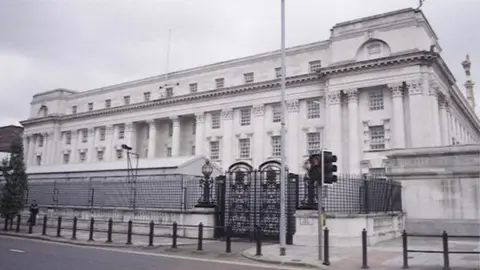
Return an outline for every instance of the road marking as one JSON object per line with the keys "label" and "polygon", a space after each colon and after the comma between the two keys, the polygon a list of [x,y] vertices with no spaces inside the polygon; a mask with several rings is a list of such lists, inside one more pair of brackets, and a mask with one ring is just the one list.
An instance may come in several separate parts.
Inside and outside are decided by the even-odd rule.
{"label": "road marking", "polygon": [[25,251],[17,249],[10,249],[11,252],[21,253],[25,253]]}
{"label": "road marking", "polygon": [[131,254],[142,255],[175,259],[189,260],[194,261],[214,263],[234,265],[253,267],[269,269],[305,269],[305,267],[298,267],[278,265],[272,264],[258,263],[236,262],[223,260],[219,260],[207,258],[184,257],[184,256],[166,254],[162,254],[145,252],[129,250],[123,250],[120,248],[109,248],[105,247],[85,246],[81,246],[73,244],[67,243],[52,242],[52,241],[37,239],[15,237],[15,236],[0,235],[2,237],[20,240],[30,241],[37,242],[41,242],[46,244],[61,245],[79,248],[93,249],[109,251],[126,253]]}

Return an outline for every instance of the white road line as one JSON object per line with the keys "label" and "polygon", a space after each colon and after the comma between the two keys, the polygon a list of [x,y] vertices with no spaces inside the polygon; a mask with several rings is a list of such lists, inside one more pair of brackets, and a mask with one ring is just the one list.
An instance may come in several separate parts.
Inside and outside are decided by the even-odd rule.
{"label": "white road line", "polygon": [[10,249],[11,252],[21,253],[25,253],[25,251],[17,249]]}
{"label": "white road line", "polygon": [[303,267],[299,267],[287,266],[271,264],[259,263],[235,262],[223,260],[219,260],[208,258],[203,258],[187,257],[176,255],[153,253],[145,252],[129,250],[124,250],[120,248],[97,247],[93,246],[83,246],[67,243],[63,243],[47,241],[38,239],[22,238],[12,236],[8,236],[0,235],[0,237],[4,237],[13,239],[30,241],[37,242],[41,242],[46,244],[61,245],[74,247],[81,248],[102,250],[109,251],[126,253],[130,254],[143,255],[157,257],[195,261],[214,263],[234,265],[254,267],[268,268],[273,269],[306,269]]}

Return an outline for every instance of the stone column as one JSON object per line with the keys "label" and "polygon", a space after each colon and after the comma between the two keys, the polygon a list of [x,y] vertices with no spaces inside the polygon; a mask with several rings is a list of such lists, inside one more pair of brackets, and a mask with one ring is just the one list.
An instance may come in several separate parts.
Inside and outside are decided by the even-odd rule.
{"label": "stone column", "polygon": [[342,157],[341,159],[342,151],[342,129],[341,96],[341,91],[333,91],[327,94],[328,100],[328,116],[326,128],[327,128],[327,132],[328,149],[338,156],[337,166],[338,168],[338,172],[344,172],[344,168],[342,166]]}
{"label": "stone column", "polygon": [[286,149],[287,154],[286,156],[287,160],[287,164],[290,172],[300,172],[301,163],[300,159],[304,152],[304,148],[298,147],[299,136],[299,129],[300,131],[299,122],[300,124],[299,115],[299,100],[287,100],[287,109],[288,115],[286,115],[287,119]]}
{"label": "stone column", "polygon": [[62,145],[61,134],[61,130],[60,124],[56,124],[53,131],[52,138],[51,155],[50,164],[62,164],[62,160],[60,157],[60,150]]}
{"label": "stone column", "polygon": [[104,159],[105,161],[109,161],[113,160],[112,156],[114,141],[114,129],[113,125],[107,125],[105,129],[105,148]]}
{"label": "stone column", "polygon": [[152,159],[156,157],[156,144],[157,128],[155,119],[150,119],[152,120],[148,120],[147,122],[149,126],[149,130],[148,151],[148,158],[152,158]]}
{"label": "stone column", "polygon": [[95,128],[88,128],[87,132],[88,136],[88,142],[87,151],[86,162],[92,162],[96,161],[96,156],[95,139],[96,141],[95,132]]}
{"label": "stone column", "polygon": [[80,136],[78,136],[78,129],[77,131],[76,129],[71,131],[72,150],[70,153],[70,161],[73,163],[77,163],[78,161],[78,141]]}
{"label": "stone column", "polygon": [[436,81],[430,79],[429,83],[428,98],[430,105],[431,122],[432,124],[430,132],[432,139],[431,144],[434,146],[438,146],[442,145],[440,125],[439,107],[438,100],[439,87]]}
{"label": "stone column", "polygon": [[223,168],[226,169],[233,163],[232,161],[233,151],[232,151],[234,143],[233,138],[233,109],[229,108],[222,111],[222,124],[223,136],[221,146],[221,150],[222,154],[221,159]]}
{"label": "stone column", "polygon": [[28,136],[24,134],[22,139],[23,147],[24,147],[23,150],[24,162],[26,166],[28,163],[28,157],[29,145],[29,141]]}
{"label": "stone column", "polygon": [[178,116],[175,116],[170,118],[172,122],[172,126],[173,130],[172,135],[172,157],[178,157],[180,154],[180,145],[181,139],[180,124],[180,120]]}
{"label": "stone column", "polygon": [[33,165],[34,163],[34,156],[33,158],[35,151],[35,135],[33,134],[32,133],[29,137],[29,144],[28,151],[27,164],[29,165]]}
{"label": "stone column", "polygon": [[403,93],[403,83],[395,83],[388,85],[392,94],[392,109],[393,109],[392,113],[393,123],[393,142],[394,140],[393,147],[396,148],[405,148],[405,129]]}
{"label": "stone column", "polygon": [[429,141],[428,135],[429,131],[425,130],[432,124],[428,123],[429,117],[429,112],[425,113],[425,108],[429,108],[428,104],[425,104],[423,82],[420,80],[414,80],[409,82],[408,83],[409,104],[410,116],[410,129],[411,147],[423,147],[431,145]]}
{"label": "stone column", "polygon": [[203,154],[208,155],[204,149],[204,131],[205,121],[204,112],[199,113],[195,114],[196,127],[195,136],[195,155],[201,155]]}
{"label": "stone column", "polygon": [[41,165],[50,165],[49,160],[51,149],[49,148],[50,146],[50,137],[51,139],[50,133],[44,133],[42,134],[43,138],[42,157]]}
{"label": "stone column", "polygon": [[356,174],[360,174],[360,151],[359,138],[360,134],[359,129],[359,121],[358,98],[358,89],[349,89],[344,91],[347,96],[348,100],[349,134],[349,149],[348,153],[349,157],[349,173]]}
{"label": "stone column", "polygon": [[445,97],[444,96],[440,96],[439,101],[440,125],[441,139],[441,142],[443,146],[450,145],[450,136],[448,120],[448,103]]}
{"label": "stone column", "polygon": [[138,150],[133,147],[136,147],[136,145],[132,145],[132,142],[134,125],[132,122],[129,122],[125,123],[125,130],[124,143],[129,146],[132,147],[132,152],[136,152]]}
{"label": "stone column", "polygon": [[264,152],[265,154],[264,147],[265,142],[270,142],[264,140],[265,134],[265,104],[258,104],[253,106],[253,111],[254,120],[253,118],[254,136],[254,141],[252,146],[254,150],[250,152],[252,152],[253,163],[254,167],[257,167],[265,161]]}

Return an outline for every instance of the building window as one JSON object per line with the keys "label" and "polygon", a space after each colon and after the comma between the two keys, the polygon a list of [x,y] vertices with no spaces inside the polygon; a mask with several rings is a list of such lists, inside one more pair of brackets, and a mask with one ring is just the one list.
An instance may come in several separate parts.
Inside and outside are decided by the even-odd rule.
{"label": "building window", "polygon": [[245,83],[253,83],[254,81],[254,73],[252,72],[248,72],[250,73],[245,73],[244,75],[244,79]]}
{"label": "building window", "polygon": [[219,160],[220,158],[220,148],[219,141],[211,141],[210,144],[210,158],[213,160]]}
{"label": "building window", "polygon": [[318,72],[321,68],[321,61],[319,60],[315,60],[317,61],[313,61],[309,62],[309,72],[312,73]]}
{"label": "building window", "polygon": [[99,127],[99,140],[101,141],[105,141],[105,137],[106,129],[105,127],[101,127],[100,129]]}
{"label": "building window", "polygon": [[91,111],[93,110],[93,103],[88,103],[88,110]]}
{"label": "building window", "polygon": [[38,145],[39,147],[43,147],[44,143],[44,137],[41,135],[40,134],[38,138],[39,142],[38,140]]}
{"label": "building window", "polygon": [[370,56],[374,55],[378,55],[381,54],[381,44],[379,43],[375,43],[367,45],[366,50],[367,48],[367,54]]}
{"label": "building window", "polygon": [[72,108],[72,114],[76,114],[77,112],[77,106],[72,106],[71,110]]}
{"label": "building window", "polygon": [[84,143],[88,141],[88,130],[86,129],[84,129],[80,132],[82,132],[82,142]]}
{"label": "building window", "polygon": [[172,97],[173,95],[173,89],[172,87],[168,87],[167,89],[166,87],[166,97]]}
{"label": "building window", "polygon": [[249,138],[245,138],[243,139],[239,139],[239,158],[242,159],[246,159],[250,158],[250,140]]}
{"label": "building window", "polygon": [[85,162],[86,158],[86,153],[84,152],[80,152],[79,154],[79,158],[80,162]]}
{"label": "building window", "polygon": [[308,100],[307,103],[307,118],[309,119],[313,119],[320,118],[320,105],[318,101],[314,100]]}
{"label": "building window", "polygon": [[191,150],[191,155],[195,155],[196,154],[195,151],[196,153],[196,149],[195,145],[192,145]]}
{"label": "building window", "polygon": [[117,149],[116,152],[116,156],[117,160],[119,160],[123,159],[123,150],[121,149]]}
{"label": "building window", "polygon": [[369,106],[370,110],[383,110],[384,108],[384,104],[383,91],[381,90],[376,90],[378,91],[373,91],[369,92]]}
{"label": "building window", "polygon": [[277,157],[281,156],[281,136],[272,136],[271,138],[272,156],[273,157]]}
{"label": "building window", "polygon": [[111,99],[106,99],[105,102],[105,108],[110,108],[111,106]]}
{"label": "building window", "polygon": [[243,108],[241,109],[240,110],[240,125],[242,126],[246,126],[250,125],[251,121],[251,109],[249,108]]}
{"label": "building window", "polygon": [[36,163],[37,165],[41,165],[42,161],[42,160],[41,156],[36,156]]}
{"label": "building window", "polygon": [[218,129],[220,128],[221,118],[221,113],[219,112],[212,112],[211,115],[211,125],[212,129]]}
{"label": "building window", "polygon": [[385,149],[385,141],[384,126],[371,126],[369,127],[370,139],[370,149],[375,150],[381,149]]}
{"label": "building window", "polygon": [[272,106],[272,121],[273,123],[277,123],[281,122],[281,104],[276,104]]}
{"label": "building window", "polygon": [[130,103],[130,96],[125,96],[123,97],[124,101],[124,105],[129,105]]}
{"label": "building window", "polygon": [[63,156],[63,164],[68,164],[69,163],[70,155],[67,153],[66,152]]}
{"label": "building window", "polygon": [[282,69],[281,67],[277,67],[276,69],[275,67],[275,74],[276,78],[281,78],[282,76]]}
{"label": "building window", "polygon": [[99,161],[103,161],[104,159],[104,151],[100,150],[101,151],[97,151],[97,160]]}
{"label": "building window", "polygon": [[193,93],[197,92],[198,88],[198,84],[196,83],[191,83],[190,85],[189,83],[190,92]]}
{"label": "building window", "polygon": [[118,127],[118,139],[124,139],[125,137],[125,124],[120,124]]}
{"label": "building window", "polygon": [[69,131],[70,132],[66,132],[65,135],[65,141],[67,145],[70,145],[71,143],[71,137],[72,133]]}
{"label": "building window", "polygon": [[172,157],[172,149],[173,148],[169,147],[167,149],[167,157]]}
{"label": "building window", "polygon": [[315,132],[311,133],[307,133],[307,151],[309,155],[316,154],[317,154],[321,152],[321,148],[320,133],[318,132]]}
{"label": "building window", "polygon": [[145,92],[143,93],[144,97],[144,101],[150,101],[151,93],[149,92]]}
{"label": "building window", "polygon": [[223,78],[217,78],[216,80],[215,78],[216,88],[224,88],[225,86],[225,79]]}

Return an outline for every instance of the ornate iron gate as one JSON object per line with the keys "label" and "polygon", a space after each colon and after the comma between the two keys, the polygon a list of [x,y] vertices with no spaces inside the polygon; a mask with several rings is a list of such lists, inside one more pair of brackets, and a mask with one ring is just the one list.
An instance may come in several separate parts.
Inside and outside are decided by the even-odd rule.
{"label": "ornate iron gate", "polygon": [[[280,230],[280,163],[277,161],[267,161],[255,169],[250,165],[244,162],[235,163],[230,166],[225,176],[219,179],[218,183],[224,184],[217,184],[217,215],[218,223],[232,228],[233,237],[246,238],[251,240],[255,239],[255,229],[258,225],[262,230],[264,239],[279,240]],[[287,243],[291,243],[295,228],[294,214],[297,203],[297,183],[298,177],[287,172],[288,178],[286,189],[286,207]]]}

